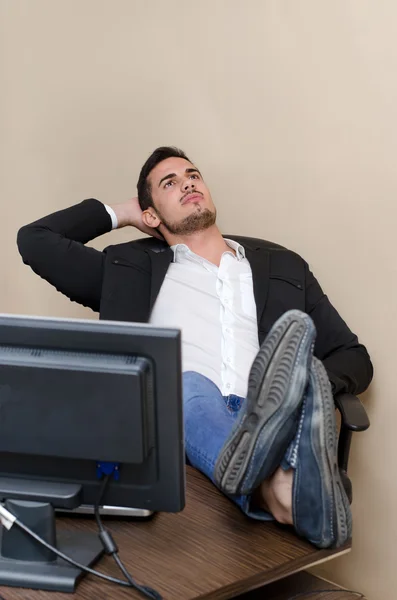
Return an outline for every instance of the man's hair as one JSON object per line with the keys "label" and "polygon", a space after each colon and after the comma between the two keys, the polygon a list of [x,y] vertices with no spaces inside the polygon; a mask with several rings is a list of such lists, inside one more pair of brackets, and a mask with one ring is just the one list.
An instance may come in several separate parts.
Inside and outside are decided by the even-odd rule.
{"label": "man's hair", "polygon": [[151,186],[148,177],[151,171],[162,161],[172,157],[181,158],[190,161],[183,151],[175,147],[169,146],[164,146],[158,148],[151,154],[142,167],[137,184],[138,197],[140,206],[143,211],[150,207],[154,207],[151,191]]}

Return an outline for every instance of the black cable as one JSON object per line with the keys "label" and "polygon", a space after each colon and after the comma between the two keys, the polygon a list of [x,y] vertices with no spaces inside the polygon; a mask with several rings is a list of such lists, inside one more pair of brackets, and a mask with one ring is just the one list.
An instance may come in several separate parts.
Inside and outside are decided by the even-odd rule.
{"label": "black cable", "polygon": [[118,567],[125,577],[130,585],[146,596],[155,600],[163,600],[159,592],[148,586],[141,585],[132,577],[118,555],[118,548],[114,541],[110,531],[106,530],[101,519],[100,510],[106,490],[110,480],[111,475],[108,474],[104,476],[97,500],[94,507],[94,513],[99,531],[99,536],[108,555],[112,556]]}
{"label": "black cable", "polygon": [[321,589],[313,590],[305,592],[301,592],[295,595],[288,598],[287,600],[296,600],[318,594],[322,594],[327,593],[327,594],[334,593],[334,594],[338,593],[342,593],[349,594],[356,597],[360,599],[364,598],[363,594],[359,592],[341,588],[337,589]]}
{"label": "black cable", "polygon": [[106,475],[103,479],[102,483],[94,508],[94,513],[98,528],[101,532],[105,530],[102,521],[100,514],[99,509],[102,504],[105,493],[110,479],[110,475]]}

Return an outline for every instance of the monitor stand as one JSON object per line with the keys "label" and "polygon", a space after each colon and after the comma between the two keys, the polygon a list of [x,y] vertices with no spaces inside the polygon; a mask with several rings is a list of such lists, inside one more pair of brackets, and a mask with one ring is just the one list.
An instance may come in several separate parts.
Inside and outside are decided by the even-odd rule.
{"label": "monitor stand", "polygon": [[[6,586],[74,593],[78,581],[85,575],[84,571],[71,565],[43,546],[15,524],[9,531],[4,527],[0,529],[0,586]],[[44,494],[31,494],[36,500],[18,499],[29,497],[29,491],[25,488],[22,494],[14,490],[13,499],[5,499],[5,508],[13,514],[24,524],[57,549],[80,564],[88,567],[94,564],[105,552],[98,535],[88,532],[72,532],[64,531],[56,532],[54,505],[65,504],[65,493],[57,483],[51,494],[51,503],[45,500],[49,486],[47,482],[43,482],[46,488]],[[82,486],[65,484],[67,488],[67,504],[71,507],[79,502]],[[0,477],[0,498],[5,496]],[[32,482],[37,491],[39,482]],[[60,494],[60,499],[57,503],[56,492]],[[23,481],[19,480],[18,487]],[[8,488],[7,495],[11,494]],[[15,500],[15,495],[20,496]]]}

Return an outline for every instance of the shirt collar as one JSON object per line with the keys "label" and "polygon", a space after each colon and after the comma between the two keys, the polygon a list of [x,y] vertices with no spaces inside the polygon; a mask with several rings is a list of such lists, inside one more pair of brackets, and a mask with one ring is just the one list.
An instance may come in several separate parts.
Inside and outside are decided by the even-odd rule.
{"label": "shirt collar", "polygon": [[227,245],[231,248],[236,252],[236,256],[238,260],[241,260],[245,258],[245,250],[243,246],[234,240],[224,238]]}
{"label": "shirt collar", "polygon": [[180,256],[184,254],[186,254],[191,251],[190,250],[186,244],[175,244],[177,245],[173,245],[170,247],[173,252],[173,262],[177,262],[178,256]]}
{"label": "shirt collar", "polygon": [[[245,250],[243,246],[237,242],[233,240],[224,238],[226,243],[231,249],[235,251],[236,255],[238,261],[245,259]],[[191,252],[190,248],[185,244],[177,244],[170,247],[174,254],[173,258],[173,262],[177,262],[178,255],[182,255]]]}

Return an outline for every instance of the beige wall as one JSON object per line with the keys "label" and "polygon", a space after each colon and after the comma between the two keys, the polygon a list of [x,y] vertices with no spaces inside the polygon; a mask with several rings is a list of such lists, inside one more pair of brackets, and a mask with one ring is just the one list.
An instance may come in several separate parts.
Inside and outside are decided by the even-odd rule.
{"label": "beige wall", "polygon": [[[16,252],[15,237],[18,226],[92,195],[112,204],[134,195],[138,170],[151,150],[159,144],[179,144],[200,165],[212,189],[223,230],[269,238],[303,253],[344,318],[360,335],[373,356],[378,376],[366,400],[373,427],[354,441],[351,468],[355,491],[355,533],[353,554],[330,565],[326,572],[340,583],[363,590],[371,600],[394,600],[396,585],[397,482],[395,474],[397,405],[395,379],[396,295],[397,288],[396,247],[397,54],[395,36],[397,5],[391,0],[199,0],[0,0],[0,192],[2,215],[0,246],[0,312],[79,316],[93,314],[69,303],[22,265]],[[99,241],[98,245],[127,239],[135,234],[125,230]]]}

